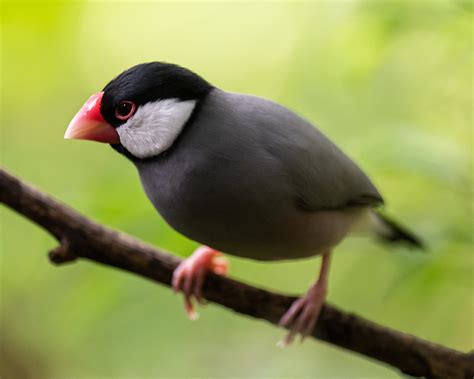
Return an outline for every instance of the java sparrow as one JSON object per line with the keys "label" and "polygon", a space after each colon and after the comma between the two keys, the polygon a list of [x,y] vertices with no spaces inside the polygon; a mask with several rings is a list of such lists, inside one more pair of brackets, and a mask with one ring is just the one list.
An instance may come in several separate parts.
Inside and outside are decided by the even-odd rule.
{"label": "java sparrow", "polygon": [[203,244],[175,270],[172,283],[175,290],[184,293],[186,312],[194,319],[192,297],[202,301],[202,286],[207,271],[226,274],[228,264],[219,251],[242,257],[266,261],[295,259],[321,255],[322,261],[319,277],[304,296],[297,300],[281,318],[280,324],[291,330],[281,343],[289,345],[297,334],[304,337],[312,332],[326,296],[331,250],[351,232],[363,230],[390,242],[403,242],[415,247],[421,247],[421,243],[413,234],[379,213],[376,209],[384,203],[382,197],[370,180],[355,163],[311,123],[283,106],[259,97],[229,92],[219,89],[189,70],[173,64],[154,62],[134,66],[113,79],[102,91],[90,97],[68,126],[65,138],[90,140],[107,143],[135,164],[146,194],[156,209],[171,227],[191,239]]}

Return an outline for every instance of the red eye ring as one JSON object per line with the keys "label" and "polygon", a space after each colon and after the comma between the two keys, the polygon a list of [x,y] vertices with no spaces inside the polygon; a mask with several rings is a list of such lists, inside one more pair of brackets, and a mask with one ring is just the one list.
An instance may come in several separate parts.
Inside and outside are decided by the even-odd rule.
{"label": "red eye ring", "polygon": [[134,114],[136,110],[136,106],[134,102],[130,101],[123,101],[119,103],[115,109],[115,117],[120,120],[126,121],[127,120]]}

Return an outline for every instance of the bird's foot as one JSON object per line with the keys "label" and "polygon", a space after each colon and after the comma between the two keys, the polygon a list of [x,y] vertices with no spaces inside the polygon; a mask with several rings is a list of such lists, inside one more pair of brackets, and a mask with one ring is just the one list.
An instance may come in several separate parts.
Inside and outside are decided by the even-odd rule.
{"label": "bird's foot", "polygon": [[198,316],[194,309],[192,299],[193,295],[199,303],[204,304],[202,289],[206,273],[210,271],[220,275],[226,275],[228,268],[228,261],[221,253],[207,246],[201,246],[188,258],[182,262],[175,270],[173,274],[172,285],[175,292],[183,292],[184,296],[186,313],[191,320],[195,320]]}
{"label": "bird's foot", "polygon": [[292,343],[297,334],[301,334],[301,342],[313,331],[326,297],[327,286],[326,286],[325,282],[318,282],[312,286],[306,294],[306,295],[296,300],[282,317],[278,324],[291,330],[284,338],[284,339],[278,342],[277,346],[284,347]]}

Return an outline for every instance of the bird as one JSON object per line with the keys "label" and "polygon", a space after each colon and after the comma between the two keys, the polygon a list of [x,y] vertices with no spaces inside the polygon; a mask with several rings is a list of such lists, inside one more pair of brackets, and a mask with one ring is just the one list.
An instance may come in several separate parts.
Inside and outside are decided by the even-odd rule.
{"label": "bird", "polygon": [[279,346],[290,345],[298,335],[303,339],[313,331],[327,295],[330,260],[335,247],[349,235],[360,232],[368,233],[387,243],[402,243],[415,248],[423,248],[423,244],[415,234],[386,216],[383,211],[384,199],[363,170],[313,124],[293,111],[273,101],[257,96],[226,91],[215,86],[194,72],[175,64],[157,61],[135,65],[115,77],[100,91],[90,97],[70,122],[64,137],[107,143],[135,165],[145,193],[158,212],[173,229],[201,245],[174,270],[172,281],[173,290],[183,293],[186,314],[192,319],[196,319],[195,302],[204,303],[202,287],[208,272],[227,275],[228,263],[225,254],[266,262],[307,258],[319,255],[322,259],[318,277],[303,296],[297,299],[281,317],[279,325],[289,329]]}

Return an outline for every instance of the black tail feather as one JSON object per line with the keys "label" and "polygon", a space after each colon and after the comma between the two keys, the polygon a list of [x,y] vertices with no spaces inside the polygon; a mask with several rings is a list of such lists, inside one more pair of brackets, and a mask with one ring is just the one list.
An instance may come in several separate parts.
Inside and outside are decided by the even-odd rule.
{"label": "black tail feather", "polygon": [[410,247],[419,249],[426,250],[426,245],[422,242],[420,238],[415,235],[407,229],[386,216],[378,212],[374,212],[378,220],[384,225],[383,231],[377,233],[380,238],[384,241],[390,243],[402,243]]}

